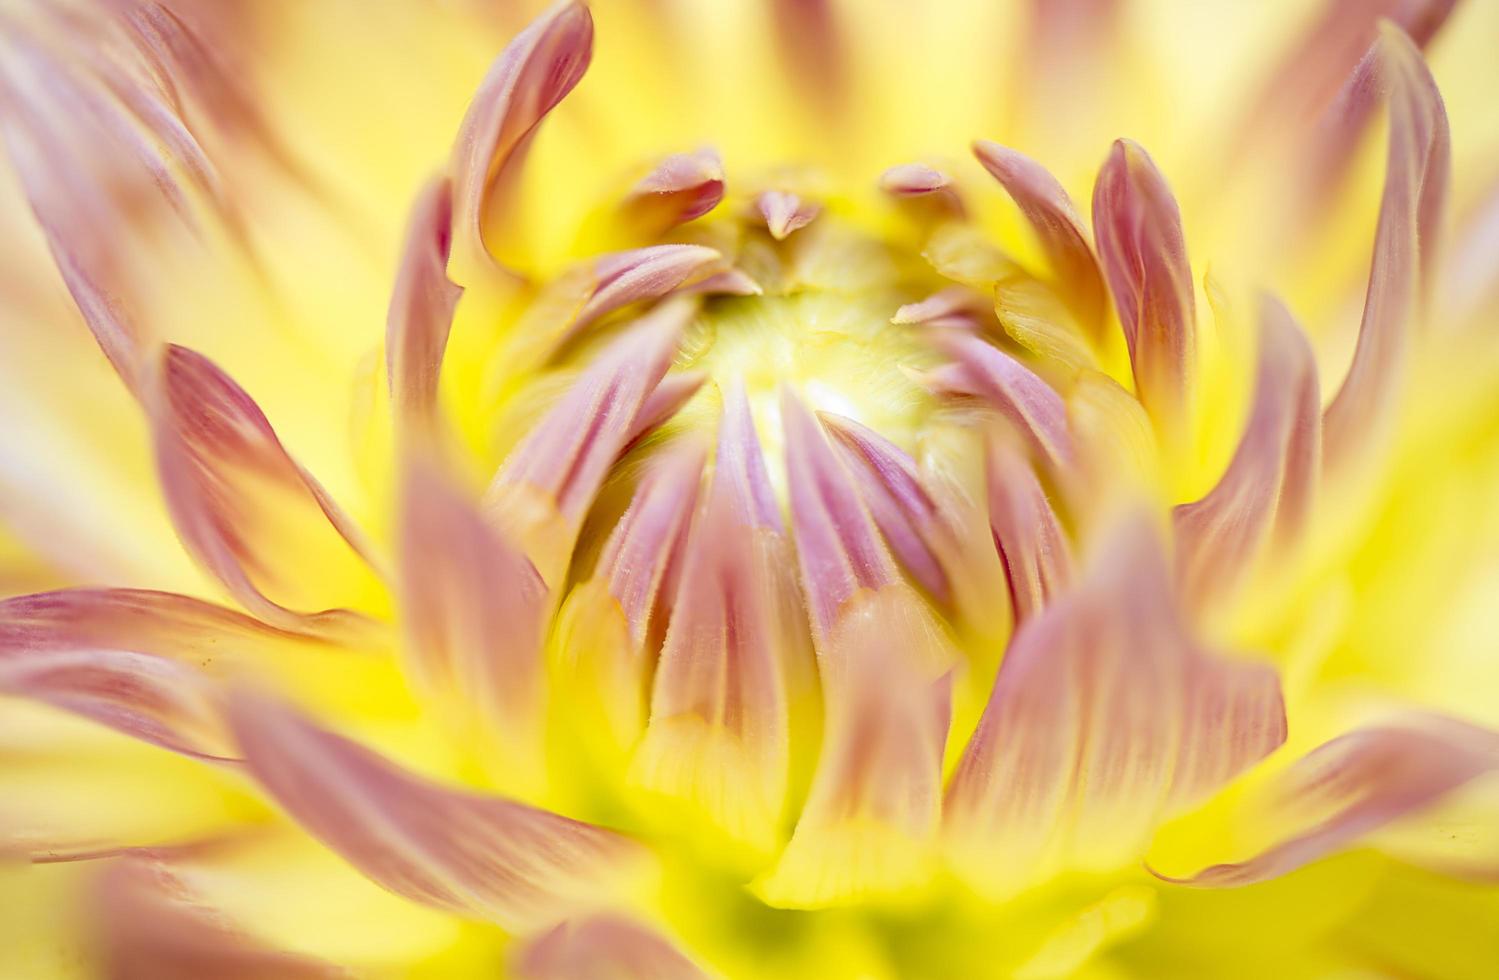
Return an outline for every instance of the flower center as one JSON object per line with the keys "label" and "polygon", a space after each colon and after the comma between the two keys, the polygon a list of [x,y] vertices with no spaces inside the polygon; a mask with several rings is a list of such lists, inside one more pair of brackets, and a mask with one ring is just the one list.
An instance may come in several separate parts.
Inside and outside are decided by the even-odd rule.
{"label": "flower center", "polygon": [[[780,391],[791,387],[815,410],[851,418],[909,450],[937,402],[911,375],[942,360],[921,331],[891,321],[897,310],[929,292],[930,272],[916,253],[824,219],[787,240],[775,243],[762,231],[748,242],[739,262],[763,287],[763,295],[711,297],[685,335],[677,362],[680,368],[705,372],[721,389],[742,382],[769,458],[781,457]],[[702,422],[712,425],[717,410],[711,405],[689,405],[683,420],[695,424],[694,412],[702,412]]]}

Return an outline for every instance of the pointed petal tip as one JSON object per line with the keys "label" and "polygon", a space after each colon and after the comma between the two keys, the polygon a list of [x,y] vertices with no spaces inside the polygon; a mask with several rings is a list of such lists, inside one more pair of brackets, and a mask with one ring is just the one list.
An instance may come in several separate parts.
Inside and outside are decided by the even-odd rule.
{"label": "pointed petal tip", "polygon": [[773,238],[779,241],[785,240],[792,233],[806,226],[820,214],[821,206],[805,200],[799,195],[786,191],[770,190],[762,193],[756,200],[756,206]]}

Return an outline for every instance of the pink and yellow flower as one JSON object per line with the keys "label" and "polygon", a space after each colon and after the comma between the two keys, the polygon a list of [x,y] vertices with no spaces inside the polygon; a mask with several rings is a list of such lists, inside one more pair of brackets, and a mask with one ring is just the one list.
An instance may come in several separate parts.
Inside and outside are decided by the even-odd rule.
{"label": "pink and yellow flower", "polygon": [[0,7],[0,129],[15,177],[6,193],[0,372],[0,964],[6,976],[732,978],[1361,976],[1488,977],[1499,963],[1499,522],[1499,403],[1499,225],[1496,6],[1437,0],[1256,4],[1121,0],[906,5],[808,0],[556,3],[138,0],[14,0]]}

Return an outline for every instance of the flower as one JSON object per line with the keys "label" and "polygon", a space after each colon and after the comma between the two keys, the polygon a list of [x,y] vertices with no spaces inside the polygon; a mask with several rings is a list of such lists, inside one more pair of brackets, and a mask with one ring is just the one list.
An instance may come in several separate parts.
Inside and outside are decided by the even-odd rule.
{"label": "flower", "polygon": [[180,0],[27,0],[0,11],[0,126],[19,192],[0,211],[7,225],[0,630],[0,884],[10,920],[0,961],[15,976],[1023,977],[1403,974],[1478,978],[1499,962],[1499,679],[1493,653],[1496,307],[1495,223],[1492,4],[1331,2],[1306,24],[1281,23],[1260,6],[1094,0],[890,9],[826,2],[597,4],[561,1],[529,20],[472,3],[225,5]]}

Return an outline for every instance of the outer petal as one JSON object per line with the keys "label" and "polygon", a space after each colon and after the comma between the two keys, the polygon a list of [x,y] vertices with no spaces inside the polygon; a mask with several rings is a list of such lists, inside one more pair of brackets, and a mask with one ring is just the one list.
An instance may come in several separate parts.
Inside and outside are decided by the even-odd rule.
{"label": "outer petal", "polygon": [[1431,74],[1409,37],[1388,25],[1351,82],[1352,98],[1368,98],[1376,79],[1389,88],[1390,121],[1386,177],[1359,339],[1348,374],[1325,414],[1327,462],[1334,467],[1382,431],[1408,343],[1409,324],[1416,314],[1421,277],[1427,271],[1445,201],[1450,163],[1450,137],[1445,109]]}
{"label": "outer petal", "polygon": [[228,717],[250,773],[302,826],[382,886],[407,898],[461,915],[490,920],[511,931],[525,931],[548,923],[582,905],[595,907],[640,864],[644,854],[636,844],[608,831],[514,802],[450,790],[413,776],[359,745],[318,728],[285,705],[243,693],[232,700]]}
{"label": "outer petal", "polygon": [[1285,874],[1333,852],[1402,817],[1415,814],[1477,778],[1499,770],[1499,734],[1441,717],[1415,717],[1404,724],[1361,729],[1330,741],[1300,760],[1277,779],[1263,803],[1267,819],[1291,830],[1291,835],[1275,846],[1243,862],[1212,866],[1186,879],[1167,879],[1198,886],[1232,886],[1249,884]]}
{"label": "outer petal", "polygon": [[933,874],[936,837],[940,823],[942,764],[951,717],[951,670],[957,658],[949,638],[914,591],[900,582],[865,597],[841,616],[833,633],[819,640],[827,708],[824,737],[810,794],[791,838],[774,868],[754,886],[770,905],[813,909],[918,887]]}
{"label": "outer petal", "polygon": [[1169,578],[1150,524],[1137,521],[1113,538],[1090,579],[1020,627],[1002,664],[988,708],[953,777],[947,792],[947,827],[961,871],[981,890],[1006,895],[1068,867],[1108,869],[1140,855],[1159,819],[1278,747],[1285,737],[1284,716],[1276,677],[1265,668],[1221,661],[1196,648],[1182,630],[1172,605]]}
{"label": "outer petal", "polygon": [[344,586],[346,597],[357,600],[376,590],[359,532],[318,483],[288,455],[264,415],[248,394],[208,359],[186,348],[169,345],[163,353],[150,404],[159,472],[170,512],[186,547],[248,609],[266,621],[290,628],[323,632],[359,626],[363,618],[344,609],[302,613],[292,608],[328,594],[335,583]]}
{"label": "outer petal", "polygon": [[513,544],[484,521],[477,509],[426,463],[408,462],[401,502],[400,539],[400,589],[407,646],[415,673],[429,689],[480,709],[484,721],[495,727],[511,751],[524,758],[538,755],[543,695],[542,637],[551,606],[548,589],[530,560]]}
{"label": "outer petal", "polygon": [[518,953],[514,962],[515,976],[529,980],[584,980],[588,978],[608,978],[612,980],[706,980],[707,975],[669,941],[646,926],[628,918],[600,915],[566,921],[527,943]]}
{"label": "outer petal", "polygon": [[973,145],[974,153],[981,163],[1004,187],[1034,229],[1069,306],[1082,323],[1087,324],[1095,338],[1100,338],[1107,321],[1107,293],[1084,226],[1070,198],[1057,180],[1039,164],[1017,152],[993,142],[980,140]]}
{"label": "outer petal", "polygon": [[137,738],[192,757],[224,758],[230,751],[207,680],[186,665],[157,656],[114,649],[77,649],[23,652],[0,650],[0,692],[39,700],[90,719]]}
{"label": "outer petal", "polygon": [[144,856],[121,858],[103,873],[99,886],[96,916],[105,975],[120,980],[194,980],[209,976],[231,980],[261,980],[272,977],[288,980],[321,980],[349,975],[332,965],[270,949],[234,929],[218,912],[198,903],[166,867]]}
{"label": "outer petal", "polygon": [[428,420],[436,407],[439,373],[455,309],[463,290],[448,279],[446,269],[452,242],[451,183],[441,178],[426,186],[415,204],[388,317],[386,342],[387,374],[398,419]]}
{"label": "outer petal", "polygon": [[542,119],[564,98],[581,79],[592,59],[593,21],[585,5],[570,0],[560,0],[520,33],[499,56],[481,85],[461,125],[452,155],[453,210],[458,238],[472,258],[493,263],[493,252],[483,232],[486,216],[494,209],[494,200]]}
{"label": "outer petal", "polygon": [[1283,542],[1294,541],[1305,520],[1320,472],[1321,410],[1316,365],[1310,346],[1288,313],[1277,301],[1267,298],[1262,314],[1258,373],[1251,415],[1233,459],[1216,487],[1200,501],[1175,507],[1173,515],[1177,538],[1177,573],[1181,587],[1198,601],[1229,589],[1252,569],[1263,548],[1274,536]]}
{"label": "outer petal", "polygon": [[1195,309],[1194,288],[1177,204],[1161,173],[1143,149],[1130,141],[1118,140],[1098,176],[1093,199],[1093,220],[1100,262],[1112,292],[1131,358],[1137,393],[1158,424],[1174,427],[1181,423],[1195,355]]}

